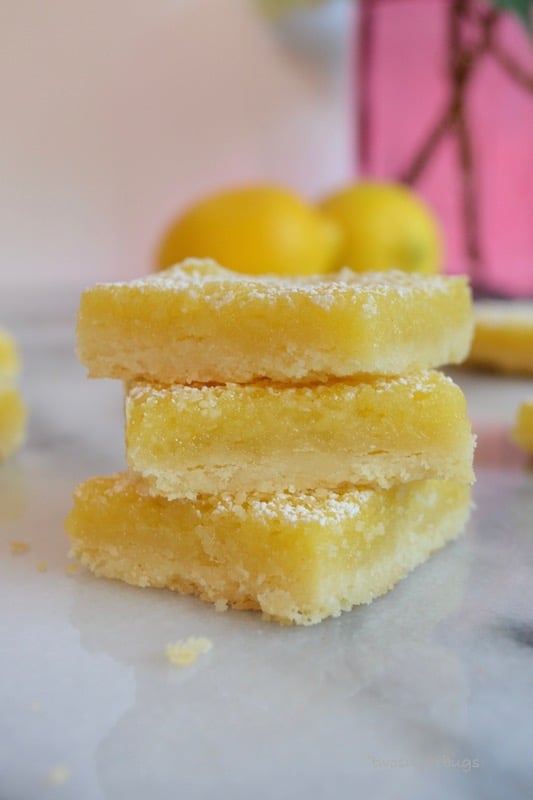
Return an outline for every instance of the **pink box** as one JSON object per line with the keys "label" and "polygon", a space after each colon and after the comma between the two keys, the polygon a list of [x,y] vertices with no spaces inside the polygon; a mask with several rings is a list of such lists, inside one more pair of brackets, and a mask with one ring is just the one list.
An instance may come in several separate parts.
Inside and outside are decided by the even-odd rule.
{"label": "pink box", "polygon": [[359,138],[359,174],[375,178],[406,180],[427,200],[445,225],[446,271],[469,274],[477,292],[507,296],[533,295],[533,45],[520,21],[513,15],[496,11],[489,3],[476,0],[362,0],[358,22]]}

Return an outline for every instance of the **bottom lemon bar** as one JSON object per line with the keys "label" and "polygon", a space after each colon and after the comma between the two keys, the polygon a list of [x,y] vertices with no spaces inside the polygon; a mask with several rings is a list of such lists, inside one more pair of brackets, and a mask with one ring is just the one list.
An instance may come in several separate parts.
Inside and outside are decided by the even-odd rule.
{"label": "bottom lemon bar", "polygon": [[26,420],[26,410],[20,394],[16,388],[9,387],[0,389],[0,460],[3,460],[13,453],[22,443],[24,439]]}
{"label": "bottom lemon bar", "polygon": [[521,403],[519,408],[512,436],[514,441],[521,447],[527,451],[533,454],[533,399]]}
{"label": "bottom lemon bar", "polygon": [[470,353],[467,361],[468,365],[486,367],[503,372],[533,374],[533,302],[497,300],[498,301],[481,301],[475,304],[475,329]]}
{"label": "bottom lemon bar", "polygon": [[470,487],[447,481],[428,480],[409,483],[392,489],[328,491],[312,494],[276,494],[268,496],[205,495],[195,500],[171,500],[147,495],[143,486],[125,473],[109,477],[95,477],[76,488],[73,508],[66,522],[73,555],[97,575],[120,579],[138,586],[166,587],[187,594],[194,594],[223,608],[226,604],[242,609],[261,609],[267,616],[285,623],[312,624],[378,597],[460,532],[469,516]]}

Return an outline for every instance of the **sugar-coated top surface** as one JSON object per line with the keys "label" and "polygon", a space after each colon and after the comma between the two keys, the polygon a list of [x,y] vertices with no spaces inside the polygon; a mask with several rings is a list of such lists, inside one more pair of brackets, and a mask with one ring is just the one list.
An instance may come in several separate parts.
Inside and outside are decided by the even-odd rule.
{"label": "sugar-coated top surface", "polygon": [[212,515],[232,512],[241,517],[249,516],[270,521],[280,519],[287,523],[296,525],[305,522],[312,522],[324,525],[333,522],[341,522],[346,519],[352,518],[361,513],[362,506],[370,499],[370,494],[364,491],[343,493],[326,491],[323,496],[317,493],[313,494],[300,494],[278,493],[264,499],[248,497],[242,498],[222,495]]}
{"label": "sugar-coated top surface", "polygon": [[454,385],[452,379],[435,370],[426,370],[395,377],[387,377],[348,379],[310,385],[290,385],[267,381],[260,381],[250,384],[229,383],[221,385],[162,385],[149,382],[137,382],[130,385],[128,395],[133,401],[142,401],[148,404],[164,399],[170,400],[176,405],[193,403],[201,409],[214,406],[222,395],[229,396],[241,396],[263,394],[270,396],[295,396],[311,400],[318,399],[323,395],[333,395],[349,399],[368,387],[377,394],[382,394],[396,391],[398,387],[405,388],[412,398],[415,394],[428,394],[434,392],[437,384],[444,386]]}
{"label": "sugar-coated top surface", "polygon": [[235,514],[242,522],[248,519],[270,523],[278,521],[284,524],[299,525],[303,523],[317,523],[324,526],[333,523],[340,523],[366,513],[372,506],[377,497],[381,496],[382,503],[403,503],[408,495],[427,506],[434,506],[445,487],[467,488],[449,481],[435,480],[425,480],[408,483],[389,490],[359,489],[355,488],[319,489],[312,491],[293,493],[286,491],[269,494],[250,493],[209,495],[202,495],[196,501],[182,500],[166,500],[162,498],[148,496],[146,486],[141,478],[136,478],[125,472],[106,477],[92,479],[77,487],[74,495],[82,500],[89,487],[98,486],[96,492],[102,502],[116,494],[125,494],[130,503],[133,495],[146,496],[153,503],[193,505],[199,524],[204,516],[213,517]]}
{"label": "sugar-coated top surface", "polygon": [[[205,515],[212,517],[233,514],[243,521],[247,518],[269,522],[280,521],[286,524],[316,523],[324,525],[345,520],[360,514],[376,493],[370,489],[358,490],[354,489],[338,490],[319,489],[314,492],[298,493],[292,494],[288,491],[265,495],[257,493],[243,494],[222,493],[218,495],[202,495],[194,503],[199,521]],[[146,489],[141,479],[136,479],[125,473],[118,473],[108,478],[94,480],[101,483],[102,497],[133,491],[141,495],[146,494]],[[188,504],[194,501],[178,500],[168,501],[152,498],[153,502],[184,503]],[[82,484],[75,492],[77,497],[83,497],[86,484]]]}
{"label": "sugar-coated top surface", "polygon": [[347,268],[335,273],[309,276],[304,278],[287,278],[273,275],[255,276],[238,273],[225,269],[210,259],[189,259],[164,271],[131,281],[96,285],[112,290],[126,287],[140,291],[157,290],[167,292],[185,292],[192,297],[205,296],[213,306],[220,307],[239,297],[272,302],[281,296],[304,295],[317,304],[327,308],[332,305],[339,293],[358,296],[366,303],[365,312],[369,315],[376,313],[374,296],[392,293],[397,296],[408,296],[417,290],[429,294],[448,292],[451,283],[466,283],[465,278],[452,278],[444,276],[427,276],[394,270],[381,273],[357,273]]}
{"label": "sugar-coated top surface", "polygon": [[474,307],[475,321],[488,326],[503,327],[515,324],[518,325],[524,325],[533,328],[533,301],[521,300],[523,301],[509,300],[484,300],[475,302]]}

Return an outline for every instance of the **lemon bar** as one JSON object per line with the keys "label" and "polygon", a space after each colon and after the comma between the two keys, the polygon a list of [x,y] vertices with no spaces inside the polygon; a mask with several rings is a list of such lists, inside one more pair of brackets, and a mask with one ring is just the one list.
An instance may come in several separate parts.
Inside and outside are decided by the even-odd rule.
{"label": "lemon bar", "polygon": [[19,361],[18,352],[13,338],[4,330],[0,328],[0,385],[11,379],[19,372]]}
{"label": "lemon bar", "polygon": [[522,403],[519,408],[512,436],[515,443],[527,451],[533,454],[533,398]]}
{"label": "lemon bar", "polygon": [[9,387],[5,388],[0,388],[0,460],[3,460],[17,450],[24,440],[26,420],[26,410],[20,394],[16,388]]}
{"label": "lemon bar", "polygon": [[414,275],[396,271],[359,274],[347,269],[331,275],[289,279],[273,276],[256,277],[230,272],[210,260],[190,260],[148,278],[127,283],[100,284],[83,292],[78,318],[78,355],[92,377],[151,380],[165,383],[248,382],[262,378],[283,381],[324,380],[331,376],[344,377],[359,373],[394,374],[462,361],[468,352],[472,333],[471,295],[465,278]]}
{"label": "lemon bar", "polygon": [[523,301],[505,301],[481,301],[474,304],[475,328],[471,350],[468,360],[468,364],[490,368],[504,372],[529,374],[533,373],[533,302]]}
{"label": "lemon bar", "polygon": [[263,496],[204,495],[196,501],[167,499],[144,494],[141,485],[124,473],[109,477],[98,477],[81,484],[74,493],[74,506],[66,522],[72,554],[97,575],[119,579],[138,586],[165,587],[218,604],[244,609],[259,609],[272,618],[287,623],[312,624],[380,596],[462,530],[470,510],[470,487],[447,481],[419,481],[388,490],[352,490],[292,495],[285,493]]}
{"label": "lemon bar", "polygon": [[126,429],[128,467],[145,478],[153,494],[193,498],[201,493],[300,490],[337,487],[345,483],[386,488],[399,483],[430,477],[468,483],[472,481],[473,440],[463,392],[451,380],[435,370],[393,378],[370,378],[304,386],[268,383],[190,386],[137,383],[130,387],[126,400]]}

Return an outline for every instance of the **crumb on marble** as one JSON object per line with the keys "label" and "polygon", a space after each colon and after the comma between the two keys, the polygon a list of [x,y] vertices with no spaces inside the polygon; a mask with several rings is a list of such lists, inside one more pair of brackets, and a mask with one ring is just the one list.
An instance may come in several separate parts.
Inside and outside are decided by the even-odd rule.
{"label": "crumb on marble", "polygon": [[48,565],[46,561],[39,561],[36,566],[37,570],[42,573],[46,572],[48,569]]}
{"label": "crumb on marble", "polygon": [[204,637],[189,637],[166,645],[165,654],[167,660],[175,666],[182,667],[195,663],[199,656],[208,652],[212,649],[213,644],[210,640]]}
{"label": "crumb on marble", "polygon": [[228,609],[228,604],[227,600],[223,599],[219,599],[214,602],[215,611],[221,613],[226,612]]}
{"label": "crumb on marble", "polygon": [[49,784],[55,786],[60,786],[64,784],[69,780],[70,776],[70,770],[64,765],[60,764],[50,769],[46,776],[46,779]]}
{"label": "crumb on marble", "polygon": [[30,548],[30,543],[18,540],[12,540],[10,544],[11,551],[13,555],[22,555],[28,552]]}
{"label": "crumb on marble", "polygon": [[74,562],[70,563],[66,566],[65,571],[66,575],[71,575],[77,572],[80,568],[80,564],[77,562]]}

